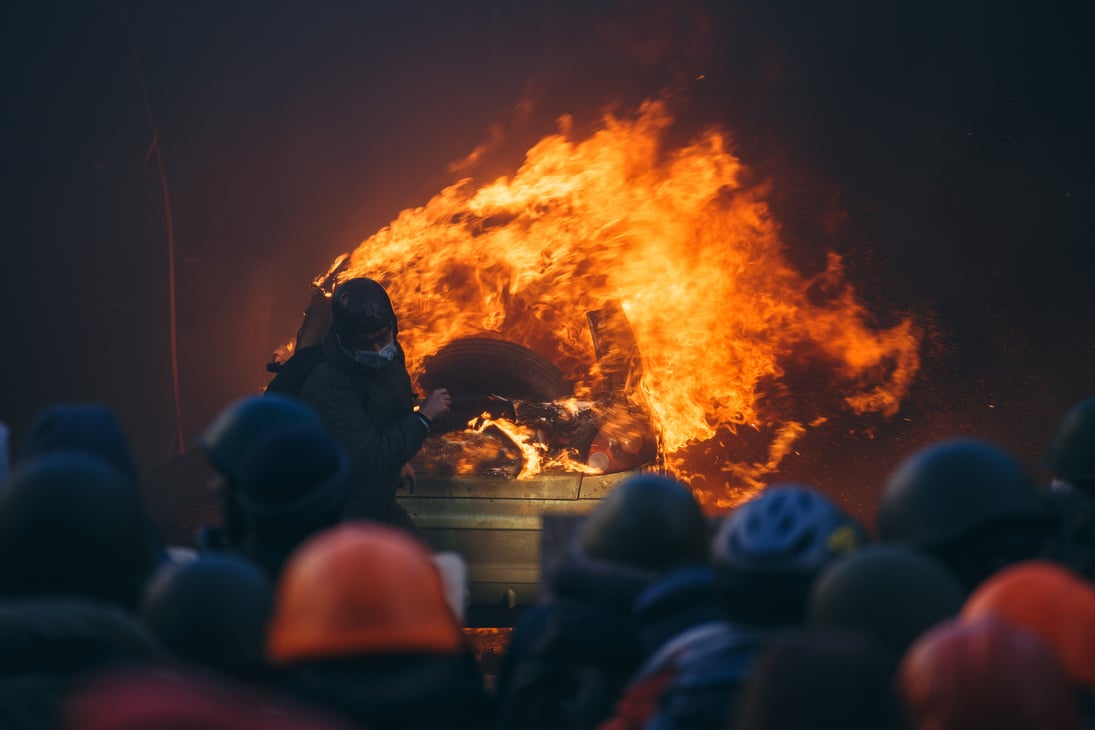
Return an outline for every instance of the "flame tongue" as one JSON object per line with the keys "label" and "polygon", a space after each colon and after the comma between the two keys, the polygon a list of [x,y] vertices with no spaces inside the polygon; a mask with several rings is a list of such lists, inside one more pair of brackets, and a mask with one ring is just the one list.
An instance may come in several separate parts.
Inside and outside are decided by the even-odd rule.
{"label": "flame tongue", "polygon": [[[720,428],[765,427],[773,432],[769,463],[724,468],[740,486],[773,469],[805,427],[785,415],[762,412],[761,386],[784,375],[782,359],[804,344],[833,369],[832,382],[849,410],[893,415],[919,367],[919,333],[910,319],[882,331],[869,327],[869,315],[844,280],[838,257],[831,256],[828,271],[811,280],[788,265],[761,188],[743,186],[741,162],[728,151],[723,133],[713,128],[687,147],[663,149],[663,133],[672,121],[661,103],[647,103],[633,119],[606,118],[601,129],[585,140],[572,141],[564,118],[561,133],[544,138],[528,152],[523,166],[511,177],[501,178],[475,189],[467,179],[445,189],[420,208],[406,210],[354,250],[339,279],[367,275],[385,284],[399,312],[401,334],[415,370],[422,360],[456,337],[489,334],[522,344],[553,361],[574,384],[577,397],[595,397],[602,387],[586,315],[609,306],[623,308],[642,359],[642,378],[626,397],[650,413],[669,457],[687,445],[711,439]],[[830,293],[818,304],[806,295],[811,288]]]}

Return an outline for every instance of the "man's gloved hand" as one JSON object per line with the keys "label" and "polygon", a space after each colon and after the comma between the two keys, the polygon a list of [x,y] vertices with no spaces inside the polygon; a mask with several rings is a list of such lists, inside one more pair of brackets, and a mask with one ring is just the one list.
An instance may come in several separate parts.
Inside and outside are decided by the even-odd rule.
{"label": "man's gloved hand", "polygon": [[418,411],[432,422],[442,417],[448,413],[451,407],[452,401],[449,391],[445,388],[440,388],[432,391],[421,405]]}

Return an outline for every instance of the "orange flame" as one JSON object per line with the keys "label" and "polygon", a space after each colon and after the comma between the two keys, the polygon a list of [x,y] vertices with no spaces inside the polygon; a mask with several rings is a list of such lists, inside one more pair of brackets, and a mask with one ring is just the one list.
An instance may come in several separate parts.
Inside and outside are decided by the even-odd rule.
{"label": "orange flame", "polygon": [[582,463],[573,449],[565,449],[557,456],[548,459],[548,446],[534,430],[503,418],[492,418],[489,413],[483,413],[480,417],[469,421],[468,427],[477,432],[482,432],[492,425],[521,450],[523,458],[523,466],[516,479],[527,479],[548,468],[557,467],[564,470],[592,474],[600,474],[600,470]]}
{"label": "orange flame", "polygon": [[[761,187],[744,185],[742,163],[729,150],[725,133],[713,127],[687,146],[666,150],[664,136],[672,121],[663,104],[648,101],[633,118],[606,116],[600,129],[585,139],[572,139],[569,118],[560,119],[560,131],[537,142],[515,174],[475,187],[468,178],[444,189],[422,207],[407,210],[354,249],[337,279],[368,275],[385,285],[395,303],[412,376],[425,358],[456,337],[484,334],[517,342],[552,360],[574,384],[578,398],[597,394],[600,375],[585,314],[615,304],[625,312],[642,360],[641,379],[626,397],[652,415],[669,468],[684,476],[679,454],[688,446],[712,440],[718,431],[746,426],[772,433],[766,463],[735,463],[725,457],[718,469],[729,476],[728,488],[752,487],[775,469],[807,427],[785,415],[763,412],[763,387],[784,375],[783,359],[804,348],[834,370],[830,385],[853,413],[893,416],[919,368],[920,333],[911,318],[885,330],[871,327],[869,314],[844,278],[839,257],[831,254],[827,271],[808,279],[790,267]],[[819,412],[800,419],[818,424],[827,417]]]}

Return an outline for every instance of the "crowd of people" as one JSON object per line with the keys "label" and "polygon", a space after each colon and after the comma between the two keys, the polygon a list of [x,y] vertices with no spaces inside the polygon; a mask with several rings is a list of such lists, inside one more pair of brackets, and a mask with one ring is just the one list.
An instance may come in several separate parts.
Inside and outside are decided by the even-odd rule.
{"label": "crowd of people", "polygon": [[266,392],[231,404],[206,429],[199,445],[218,476],[219,520],[200,529],[192,546],[167,546],[143,506],[140,479],[124,431],[106,405],[54,404],[38,413],[0,486],[0,728],[7,730],[303,730],[435,728],[590,730],[673,729],[1070,730],[1095,726],[1095,397],[1066,413],[1045,457],[1054,483],[1039,486],[1012,455],[985,440],[961,439],[933,443],[898,463],[882,489],[875,525],[863,525],[817,489],[776,482],[716,521],[704,513],[687,485],[661,473],[639,472],[618,483],[579,526],[567,553],[543,579],[542,601],[522,613],[489,689],[460,622],[462,599],[394,493],[416,478],[407,463],[452,401],[444,388],[415,404],[407,377],[394,312],[383,288],[368,280],[349,280],[333,292],[333,321],[322,343],[292,361]]}
{"label": "crowd of people", "polygon": [[415,531],[346,515],[354,488],[350,456],[305,402],[269,393],[233,403],[207,430],[201,446],[220,476],[221,524],[203,528],[191,550],[164,545],[142,506],[139,478],[124,433],[108,408],[95,404],[55,405],[40,411],[0,491],[0,727],[87,730],[275,728],[748,728],[1067,729],[1095,723],[1095,539],[1095,397],[1068,412],[1046,458],[1056,477],[1052,485],[1038,486],[1009,453],[980,440],[951,440],[930,445],[899,463],[883,488],[874,529],[868,529],[815,488],[776,483],[713,523],[684,484],[656,472],[635,474],[615,487],[579,527],[567,557],[545,580],[544,597],[515,626],[494,687],[488,691],[431,550]]}

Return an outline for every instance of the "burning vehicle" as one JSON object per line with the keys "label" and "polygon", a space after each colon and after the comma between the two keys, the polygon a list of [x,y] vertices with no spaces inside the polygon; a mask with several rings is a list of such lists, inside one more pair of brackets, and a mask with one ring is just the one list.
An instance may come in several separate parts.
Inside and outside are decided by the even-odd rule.
{"label": "burning vehicle", "polygon": [[[533,145],[517,172],[477,186],[468,178],[442,190],[422,207],[405,210],[313,281],[313,297],[299,334],[280,356],[319,341],[327,327],[330,291],[342,280],[363,275],[380,282],[395,301],[409,371],[420,393],[446,386],[453,395],[453,410],[411,463],[420,477],[414,493],[398,497],[437,550],[456,550],[468,560],[471,604],[517,606],[533,601],[539,584],[540,516],[555,512],[584,514],[618,481],[638,469],[662,469],[691,484],[706,509],[727,509],[772,478],[802,435],[833,417],[894,416],[919,368],[920,329],[910,316],[881,328],[845,278],[839,257],[830,254],[826,270],[808,277],[790,266],[762,184],[752,183],[723,131],[711,127],[690,144],[673,149],[666,140],[673,121],[663,104],[651,102],[627,118],[608,116],[594,133],[580,140],[564,117],[558,132]],[[809,371],[806,381],[789,375]]]}

